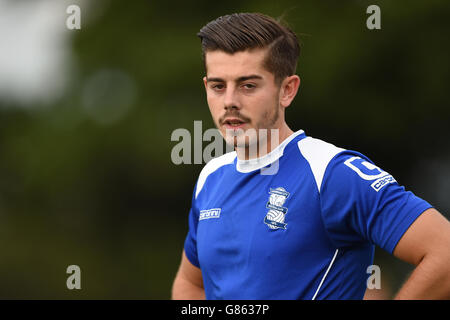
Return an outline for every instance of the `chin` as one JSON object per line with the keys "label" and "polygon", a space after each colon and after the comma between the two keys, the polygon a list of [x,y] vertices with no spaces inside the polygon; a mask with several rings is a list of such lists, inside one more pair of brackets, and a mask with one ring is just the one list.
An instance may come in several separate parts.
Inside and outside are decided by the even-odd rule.
{"label": "chin", "polygon": [[235,136],[231,136],[224,138],[227,144],[231,145],[235,148],[248,148],[251,146],[255,145],[259,142],[258,141],[257,137],[252,135],[248,135],[244,133]]}

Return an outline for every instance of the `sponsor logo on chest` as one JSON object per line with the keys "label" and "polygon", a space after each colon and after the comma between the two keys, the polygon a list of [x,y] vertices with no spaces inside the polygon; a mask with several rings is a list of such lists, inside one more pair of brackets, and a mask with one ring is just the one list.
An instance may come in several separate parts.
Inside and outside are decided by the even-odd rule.
{"label": "sponsor logo on chest", "polygon": [[214,209],[202,210],[200,211],[199,220],[204,220],[214,218],[220,218],[221,208],[212,208]]}

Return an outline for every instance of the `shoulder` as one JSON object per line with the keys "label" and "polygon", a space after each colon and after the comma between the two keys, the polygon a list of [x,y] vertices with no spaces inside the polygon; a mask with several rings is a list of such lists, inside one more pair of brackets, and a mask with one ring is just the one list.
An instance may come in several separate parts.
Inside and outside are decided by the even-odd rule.
{"label": "shoulder", "polygon": [[204,185],[208,176],[215,172],[222,167],[229,164],[233,163],[237,155],[235,151],[224,154],[224,155],[211,159],[203,168],[200,173],[197,182],[195,197],[197,197]]}
{"label": "shoulder", "polygon": [[347,150],[329,143],[322,140],[310,137],[306,137],[297,142],[297,146],[301,154],[307,161],[314,176],[319,193],[320,191],[325,172],[328,166],[332,160],[337,155]]}

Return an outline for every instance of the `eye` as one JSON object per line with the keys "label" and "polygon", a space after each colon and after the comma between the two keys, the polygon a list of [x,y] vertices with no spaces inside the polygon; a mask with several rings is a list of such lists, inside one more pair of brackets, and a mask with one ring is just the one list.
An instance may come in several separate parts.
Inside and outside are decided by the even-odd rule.
{"label": "eye", "polygon": [[215,84],[217,85],[212,85],[211,88],[217,91],[219,91],[223,89],[224,89],[224,85],[222,84]]}
{"label": "eye", "polygon": [[245,84],[244,83],[243,87],[248,90],[250,90],[256,88],[256,85],[249,83]]}

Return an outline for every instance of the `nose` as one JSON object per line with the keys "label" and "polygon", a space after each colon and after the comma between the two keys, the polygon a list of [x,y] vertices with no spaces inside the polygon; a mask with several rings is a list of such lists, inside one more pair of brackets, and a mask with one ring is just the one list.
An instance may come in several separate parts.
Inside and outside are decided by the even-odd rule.
{"label": "nose", "polygon": [[229,110],[235,109],[239,110],[240,109],[240,105],[236,89],[232,86],[228,86],[225,94],[223,104],[224,102],[224,109],[228,111]]}

